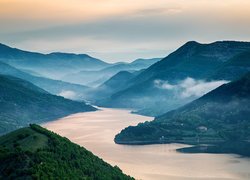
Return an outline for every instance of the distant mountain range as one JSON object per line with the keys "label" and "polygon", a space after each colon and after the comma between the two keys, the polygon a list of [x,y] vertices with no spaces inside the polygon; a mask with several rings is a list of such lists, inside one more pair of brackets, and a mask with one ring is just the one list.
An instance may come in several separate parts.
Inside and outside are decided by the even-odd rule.
{"label": "distant mountain range", "polygon": [[117,73],[121,71],[136,71],[147,68],[151,65],[161,60],[161,58],[143,59],[138,59],[130,63],[124,63],[122,62],[113,64],[107,63],[103,61],[85,54],[61,53],[55,53],[45,54],[34,52],[25,51],[15,48],[10,47],[6,45],[0,43],[0,62],[7,64],[22,71],[34,76],[38,76],[46,78],[60,80],[83,85],[96,86],[100,85]]}
{"label": "distant mountain range", "polygon": [[122,132],[115,137],[115,143],[126,144],[139,144],[162,143],[174,143],[197,144],[225,142],[249,142],[250,138],[250,73],[249,73],[240,79],[221,86],[198,99],[178,109],[169,112],[156,118],[151,122],[142,123],[134,127],[131,126],[121,131]]}
{"label": "distant mountain range", "polygon": [[33,52],[25,51],[7,46],[3,44],[0,44],[0,61],[8,64],[19,69],[23,69],[30,70],[34,72],[53,79],[59,79],[63,76],[67,74],[83,70],[99,70],[109,66],[111,65],[101,60],[92,57],[86,54],[61,53],[56,53],[44,54]]}
{"label": "distant mountain range", "polygon": [[130,63],[118,63],[103,69],[95,71],[86,71],[86,70],[70,74],[67,75],[61,78],[63,80],[69,82],[86,85],[93,86],[98,86],[100,85],[116,74],[121,71],[128,71],[132,72],[147,68],[153,64],[161,60],[161,58],[153,58],[151,59],[138,59]]}
{"label": "distant mountain range", "polygon": [[99,86],[95,88],[91,88],[88,92],[85,97],[94,103],[94,104],[99,101],[108,97],[124,88],[126,88],[126,84],[134,77],[139,73],[142,71],[129,72],[127,71],[120,71],[109,79]]}
{"label": "distant mountain range", "polygon": [[74,94],[67,98],[79,100],[85,99],[84,98],[86,91],[88,91],[89,88],[85,86],[76,84],[69,83],[57,80],[53,80],[51,79],[38,76],[35,76],[28,73],[24,72],[9,65],[4,63],[0,62],[0,74],[4,75],[8,75],[20,78],[28,81],[51,93],[57,95],[63,95],[64,92],[70,92]]}
{"label": "distant mountain range", "polygon": [[122,172],[117,166],[113,167],[84,148],[71,142],[66,138],[64,138],[37,125],[32,124],[30,127],[22,128],[0,137],[0,179],[111,179],[128,180],[133,178],[122,173]]}
{"label": "distant mountain range", "polygon": [[[153,116],[157,116],[169,111],[177,108],[198,98],[204,94],[224,83],[234,80],[238,78],[250,70],[250,43],[246,42],[226,41],[221,41],[208,44],[202,44],[194,41],[190,41],[163,59],[158,58],[150,59],[138,59],[130,63],[123,63],[109,64],[96,59],[92,59],[86,55],[81,55],[62,53],[43,54],[30,52],[8,47],[2,44],[0,46],[0,66],[1,74],[9,75],[21,78],[30,82],[53,94],[60,95],[70,99],[81,100],[85,99],[100,106],[108,107],[129,108],[134,108],[136,113]],[[64,79],[62,80],[56,80],[45,78],[47,72],[54,74],[57,79]],[[77,84],[73,84],[73,82],[95,86],[90,88],[86,86]],[[195,88],[202,92],[197,93]],[[87,60],[83,57],[88,57]]]}
{"label": "distant mountain range", "polygon": [[[192,84],[200,88],[199,83],[208,84],[219,84],[228,81],[234,80],[241,76],[245,73],[249,71],[250,63],[249,51],[250,51],[250,42],[222,41],[216,42],[209,44],[201,44],[194,41],[190,41],[165,58],[154,64],[130,80],[125,84],[123,89],[96,103],[101,106],[127,108],[135,108],[142,114],[156,116],[168,111],[174,109],[194,100],[202,95],[194,95],[183,98],[181,90],[175,87],[181,87],[185,90],[186,83]],[[207,88],[207,92],[212,89]]]}
{"label": "distant mountain range", "polygon": [[70,114],[81,112],[97,110],[93,106],[87,105],[83,102],[77,102],[63,98],[63,97],[52,95],[40,88],[34,85],[29,82],[15,77],[9,76],[0,75],[0,105],[1,109],[0,114],[0,134],[2,134],[21,127],[26,126],[31,123],[39,123],[58,118],[66,116]]}

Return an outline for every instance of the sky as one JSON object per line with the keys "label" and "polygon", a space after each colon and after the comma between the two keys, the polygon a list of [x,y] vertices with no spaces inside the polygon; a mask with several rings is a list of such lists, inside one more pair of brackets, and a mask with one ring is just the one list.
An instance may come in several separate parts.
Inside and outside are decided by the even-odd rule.
{"label": "sky", "polygon": [[108,62],[129,61],[139,58],[165,57],[187,41],[194,40],[203,43],[208,43],[220,40],[227,40],[250,41],[250,0],[146,0],[0,0],[0,42],[8,45],[26,50],[42,52],[42,53],[59,52],[85,53]]}

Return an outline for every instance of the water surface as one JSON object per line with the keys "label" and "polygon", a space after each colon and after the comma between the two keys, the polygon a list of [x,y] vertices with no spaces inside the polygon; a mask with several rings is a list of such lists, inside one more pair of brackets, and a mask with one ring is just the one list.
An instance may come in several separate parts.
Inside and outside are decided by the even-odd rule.
{"label": "water surface", "polygon": [[154,118],[132,114],[127,110],[102,108],[100,111],[75,114],[58,120],[43,124],[43,126],[63,136],[93,152],[96,155],[113,165],[118,165],[123,171],[123,172],[136,178],[136,179],[151,180],[195,180],[199,179],[206,180],[225,180],[250,179],[250,158],[243,158],[236,155],[226,154],[185,154],[174,151],[179,148],[188,147],[187,145],[175,144],[145,145],[136,146],[120,145],[115,144],[113,140],[115,135],[120,132],[120,130],[130,125],[137,125],[139,122],[150,121]]}

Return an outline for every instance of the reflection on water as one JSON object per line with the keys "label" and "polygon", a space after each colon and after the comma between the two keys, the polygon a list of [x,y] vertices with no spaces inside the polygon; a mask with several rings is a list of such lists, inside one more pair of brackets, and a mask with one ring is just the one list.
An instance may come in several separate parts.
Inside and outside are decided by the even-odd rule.
{"label": "reflection on water", "polygon": [[237,141],[235,142],[229,141],[231,142],[226,142],[218,143],[211,145],[199,145],[190,147],[186,147],[178,149],[176,150],[183,153],[205,153],[222,154],[230,154],[235,153],[233,154],[238,154],[245,157],[250,157],[250,142],[241,142]]}
{"label": "reflection on water", "polygon": [[238,158],[240,157],[235,155],[215,154],[188,154],[176,152],[176,149],[190,147],[186,145],[176,144],[170,144],[135,146],[119,145],[115,144],[113,140],[115,135],[122,129],[130,125],[135,125],[141,122],[153,120],[152,118],[128,113],[130,112],[126,110],[108,109],[104,108],[100,111],[75,114],[55,121],[44,124],[43,126],[59,134],[68,138],[72,141],[83,146],[112,165],[117,165],[122,169],[124,173],[128,174],[138,179],[143,179],[148,180],[152,179],[167,180],[183,180],[201,179],[205,180],[218,179],[222,180],[227,179],[250,179],[250,158]]}

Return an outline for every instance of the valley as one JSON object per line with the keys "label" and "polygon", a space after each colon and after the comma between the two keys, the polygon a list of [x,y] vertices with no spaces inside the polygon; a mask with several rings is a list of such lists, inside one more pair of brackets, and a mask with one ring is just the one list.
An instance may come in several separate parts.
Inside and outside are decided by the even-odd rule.
{"label": "valley", "polygon": [[203,153],[199,154],[188,154],[176,152],[176,149],[191,147],[189,145],[177,144],[140,145],[134,145],[132,146],[115,144],[113,140],[114,136],[122,129],[130,125],[134,125],[148,121],[152,121],[153,118],[132,114],[127,110],[118,109],[100,108],[100,110],[95,112],[79,113],[54,121],[43,124],[42,126],[59,134],[68,138],[72,141],[80,145],[85,147],[112,165],[117,165],[122,169],[124,173],[132,176],[137,179],[150,180],[192,180],[201,178],[205,180],[217,180],[238,179],[247,180],[250,176],[248,167],[250,166],[250,162],[249,158],[241,158],[240,156],[232,154],[207,154]]}
{"label": "valley", "polygon": [[[220,41],[207,44],[189,41],[175,51],[164,58],[138,59],[128,63],[120,62],[111,64],[85,54],[61,53],[42,54],[21,50],[0,44],[0,103],[1,107],[0,122],[0,156],[4,162],[0,175],[13,177],[21,175],[28,176],[45,177],[46,171],[51,171],[50,165],[55,163],[58,169],[47,177],[62,176],[70,167],[69,177],[81,176],[101,178],[101,174],[93,175],[93,168],[99,168],[105,172],[105,177],[115,177],[123,179],[135,178],[148,180],[155,179],[159,180],[172,179],[180,180],[201,179],[249,179],[250,175],[247,169],[250,164],[249,124],[250,64],[250,42]],[[105,161],[85,162],[76,161],[68,167],[64,163],[75,157],[74,153],[78,154],[81,150],[74,152],[77,148],[71,141],[90,151]],[[67,152],[69,156],[65,159],[59,147],[64,143],[65,138],[69,139],[68,145],[72,151]],[[40,168],[39,163],[43,158],[43,153],[48,153],[51,157],[43,159],[49,164],[41,170],[33,168],[35,163]],[[17,160],[12,156],[18,156],[26,162],[32,162],[26,170],[21,161]],[[56,136],[36,125],[28,125],[37,123],[61,136]],[[20,166],[21,170],[16,171],[8,164]],[[60,160],[62,164],[55,158],[57,153],[61,154]],[[83,171],[79,172],[77,167],[84,167]],[[34,158],[34,154],[39,155],[39,160]],[[33,136],[41,137],[38,142]],[[59,168],[65,168],[62,172]]]}
{"label": "valley", "polygon": [[141,180],[250,180],[250,22],[250,0],[137,0],[118,1],[114,0],[52,0],[0,0],[0,176],[0,180]]}

